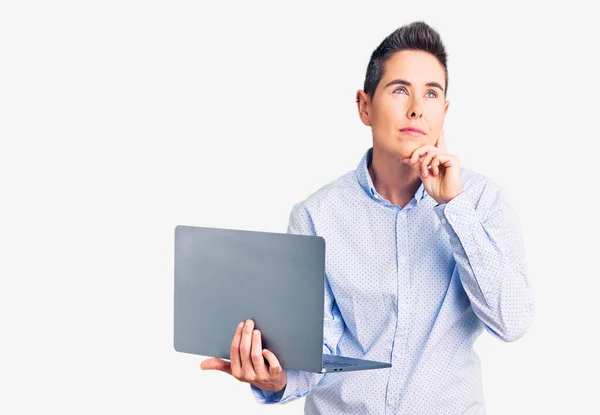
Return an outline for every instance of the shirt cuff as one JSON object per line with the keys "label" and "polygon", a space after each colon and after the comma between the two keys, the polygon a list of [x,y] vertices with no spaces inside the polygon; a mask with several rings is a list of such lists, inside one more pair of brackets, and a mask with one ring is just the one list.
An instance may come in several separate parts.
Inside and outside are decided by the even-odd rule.
{"label": "shirt cuff", "polygon": [[468,198],[466,192],[462,192],[447,203],[439,204],[434,207],[434,210],[444,228],[451,237],[462,236],[470,236],[473,224],[477,222],[477,213],[472,203]]}
{"label": "shirt cuff", "polygon": [[281,391],[277,392],[266,391],[259,388],[253,385],[251,385],[252,392],[257,400],[261,403],[269,404],[270,403],[276,403],[280,401],[284,394],[287,387],[287,384]]}

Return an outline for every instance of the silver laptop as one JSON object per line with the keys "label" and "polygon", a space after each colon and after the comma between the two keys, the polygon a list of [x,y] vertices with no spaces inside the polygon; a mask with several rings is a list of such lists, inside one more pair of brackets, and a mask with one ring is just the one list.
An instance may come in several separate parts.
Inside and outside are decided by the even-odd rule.
{"label": "silver laptop", "polygon": [[325,249],[324,237],[278,233],[179,225],[175,227],[174,248],[174,348],[177,352],[229,359],[232,339],[239,322],[252,318],[262,334],[263,347],[274,352],[283,368],[300,370],[317,373],[349,371],[392,367],[390,363],[323,354]]}

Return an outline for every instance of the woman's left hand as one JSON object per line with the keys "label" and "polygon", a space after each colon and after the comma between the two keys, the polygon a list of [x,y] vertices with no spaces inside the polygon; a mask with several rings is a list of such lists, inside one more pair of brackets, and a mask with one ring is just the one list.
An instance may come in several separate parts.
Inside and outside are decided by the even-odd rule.
{"label": "woman's left hand", "polygon": [[410,165],[418,174],[421,179],[428,194],[439,204],[443,204],[448,202],[463,192],[460,170],[460,161],[456,156],[446,153],[446,146],[444,140],[443,128],[435,146],[429,145],[425,145],[414,150],[410,157],[402,159],[403,162]]}

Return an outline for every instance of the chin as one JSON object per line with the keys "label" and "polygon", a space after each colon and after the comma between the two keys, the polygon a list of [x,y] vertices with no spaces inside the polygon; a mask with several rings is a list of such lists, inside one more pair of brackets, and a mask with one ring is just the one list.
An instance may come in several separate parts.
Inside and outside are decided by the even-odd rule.
{"label": "chin", "polygon": [[410,157],[415,150],[423,145],[428,144],[423,142],[414,140],[401,140],[399,141],[393,141],[381,143],[374,142],[374,147],[384,152],[391,156],[396,157],[400,159]]}
{"label": "chin", "polygon": [[391,146],[379,146],[384,153],[388,154],[388,157],[391,157],[399,159],[410,157],[412,153],[418,146],[408,145],[400,145],[396,144]]}
{"label": "chin", "polygon": [[416,143],[407,143],[404,145],[399,147],[397,151],[396,152],[399,157],[404,158],[410,157],[416,149],[422,146],[424,144]]}

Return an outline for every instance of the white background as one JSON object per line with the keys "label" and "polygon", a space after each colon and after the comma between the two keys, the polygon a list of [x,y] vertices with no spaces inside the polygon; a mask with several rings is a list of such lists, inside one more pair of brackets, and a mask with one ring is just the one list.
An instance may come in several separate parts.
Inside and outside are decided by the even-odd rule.
{"label": "white background", "polygon": [[176,353],[172,346],[173,228],[180,224],[285,232],[292,205],[356,166],[371,143],[370,131],[358,118],[353,96],[362,86],[370,53],[394,29],[413,20],[424,20],[439,31],[448,50],[450,108],[445,127],[448,151],[459,156],[463,165],[495,179],[506,191],[521,220],[536,308],[531,330],[515,343],[503,343],[484,332],[475,345],[482,361],[487,414],[589,413],[597,408],[598,341],[594,339],[598,326],[598,161],[599,67],[597,60],[598,26],[591,8],[573,0],[556,7],[543,2],[496,2],[493,6],[415,2],[274,2],[122,1],[5,1],[0,6],[0,280],[0,374],[1,386],[0,413],[129,414],[135,413],[192,414],[219,412],[302,414],[304,400],[276,406],[256,405],[247,386],[220,372],[202,372],[198,367],[204,357]]}

